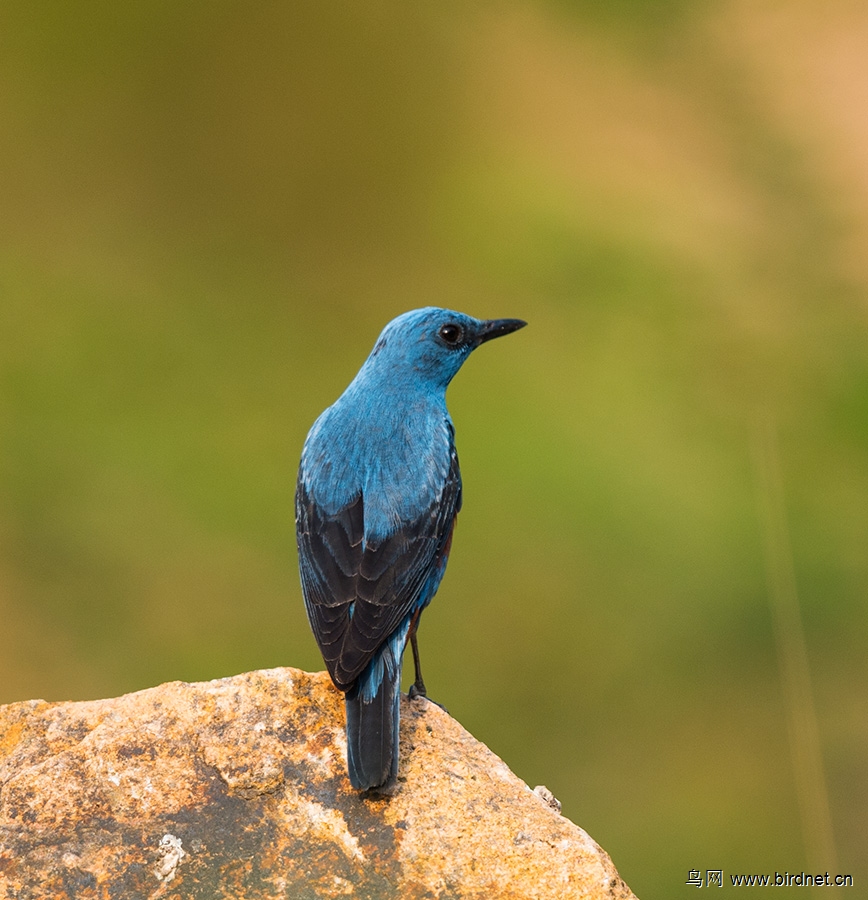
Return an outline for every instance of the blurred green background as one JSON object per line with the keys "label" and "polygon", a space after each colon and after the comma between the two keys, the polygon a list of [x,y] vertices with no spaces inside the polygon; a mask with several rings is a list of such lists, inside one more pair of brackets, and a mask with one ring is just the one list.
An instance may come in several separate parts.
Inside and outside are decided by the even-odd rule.
{"label": "blurred green background", "polygon": [[862,3],[696,0],[475,3],[29,3],[8,1],[0,12],[0,702],[106,697],[176,679],[203,680],[276,665],[323,668],[303,612],[296,567],[292,502],[297,461],[308,426],[347,385],[387,320],[410,307],[442,304],[484,317],[522,316],[531,327],[476,354],[449,390],[466,490],[448,575],[419,632],[431,694],[532,786],[542,782],[606,849],[639,898],[695,896],[688,869],[736,873],[829,870],[868,880],[868,611],[868,14]]}

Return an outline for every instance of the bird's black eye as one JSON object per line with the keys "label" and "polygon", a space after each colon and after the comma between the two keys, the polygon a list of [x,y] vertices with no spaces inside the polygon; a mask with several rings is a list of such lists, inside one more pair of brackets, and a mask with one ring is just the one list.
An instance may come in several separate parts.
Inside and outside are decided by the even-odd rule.
{"label": "bird's black eye", "polygon": [[455,323],[447,323],[440,328],[438,332],[440,338],[447,344],[451,346],[456,346],[461,343],[464,336],[463,330],[461,326]]}

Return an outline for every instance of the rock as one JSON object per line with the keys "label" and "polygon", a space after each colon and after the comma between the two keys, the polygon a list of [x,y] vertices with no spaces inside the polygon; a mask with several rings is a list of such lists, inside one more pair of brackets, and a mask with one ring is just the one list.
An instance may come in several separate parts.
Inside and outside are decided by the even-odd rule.
{"label": "rock", "polygon": [[443,710],[425,700],[402,698],[401,763],[398,788],[392,797],[359,797],[346,777],[343,701],[325,674],[278,668],[198,684],[175,682],[114,699],[70,703],[26,702],[0,707],[0,896],[22,900],[112,898],[194,898],[198,900],[288,898],[510,898],[596,898],[614,900],[633,897],[606,854],[586,833],[554,810],[550,792],[533,792]]}

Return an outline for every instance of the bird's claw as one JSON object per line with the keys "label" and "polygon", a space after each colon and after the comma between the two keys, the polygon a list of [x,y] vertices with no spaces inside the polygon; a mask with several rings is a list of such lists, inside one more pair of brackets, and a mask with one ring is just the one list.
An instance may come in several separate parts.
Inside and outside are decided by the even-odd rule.
{"label": "bird's claw", "polygon": [[408,697],[411,701],[419,697],[421,697],[427,700],[434,705],[438,706],[439,708],[448,713],[446,707],[428,697],[424,684],[420,685],[418,683],[414,683],[410,688],[408,692]]}

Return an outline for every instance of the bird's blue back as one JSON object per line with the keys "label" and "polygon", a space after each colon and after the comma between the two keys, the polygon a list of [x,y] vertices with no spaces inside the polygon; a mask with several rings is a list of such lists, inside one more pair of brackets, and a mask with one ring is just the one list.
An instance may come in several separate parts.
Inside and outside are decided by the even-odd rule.
{"label": "bird's blue back", "polygon": [[389,535],[430,507],[441,491],[449,470],[453,441],[452,424],[445,405],[445,391],[404,379],[403,387],[385,382],[364,367],[342,396],[317,419],[308,436],[303,453],[301,474],[326,515],[335,514],[361,494],[364,498],[364,534],[366,542]]}

